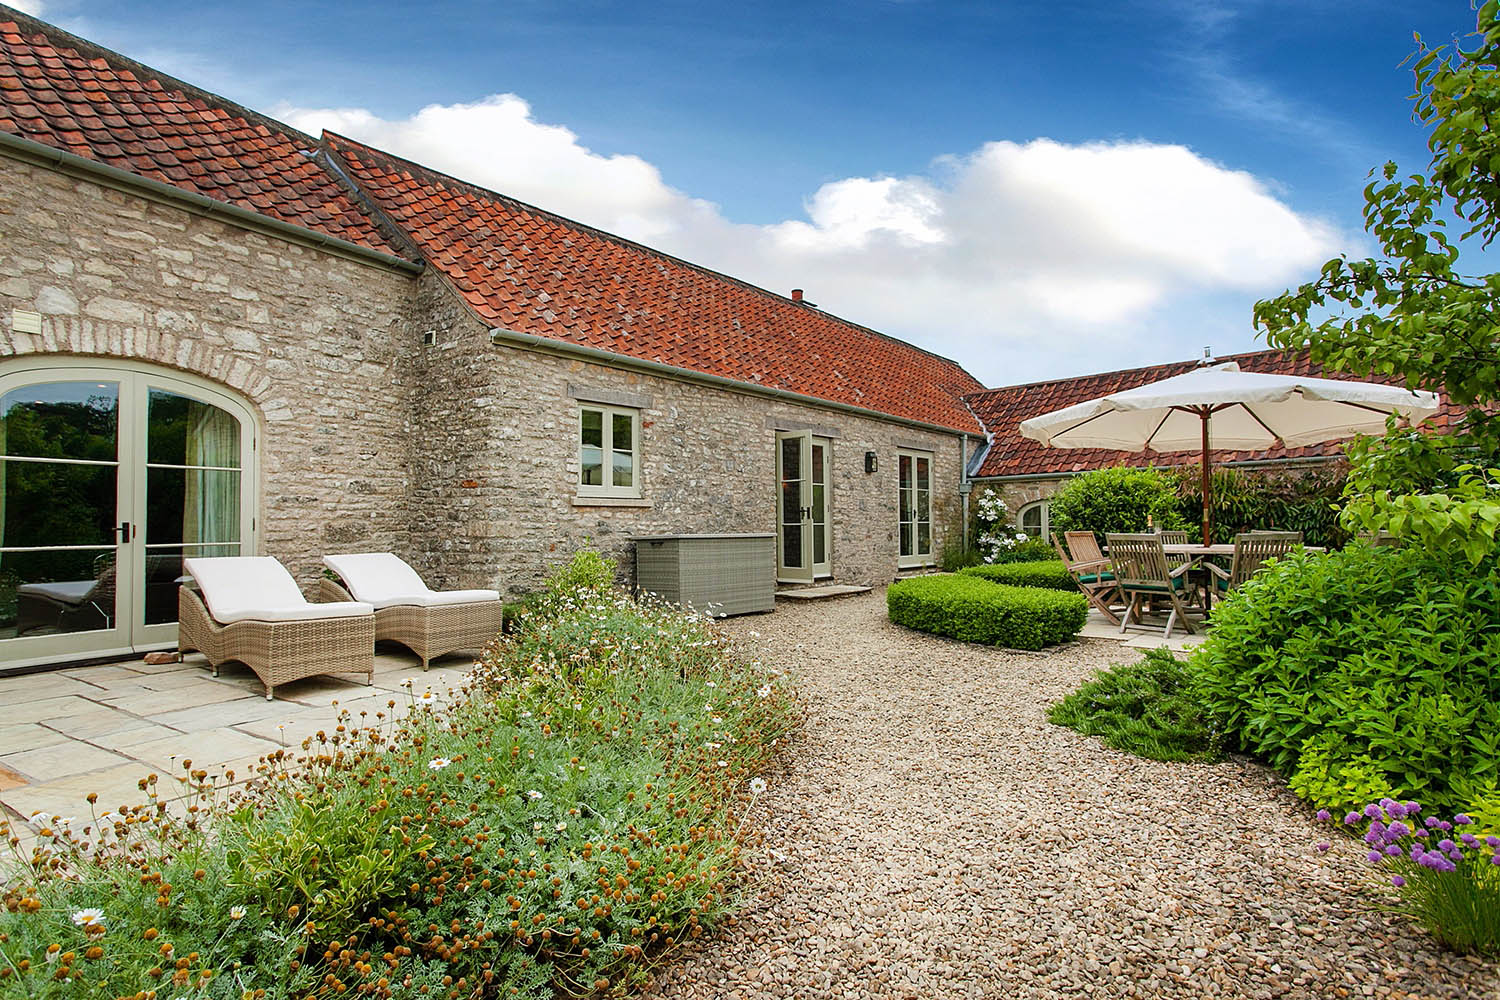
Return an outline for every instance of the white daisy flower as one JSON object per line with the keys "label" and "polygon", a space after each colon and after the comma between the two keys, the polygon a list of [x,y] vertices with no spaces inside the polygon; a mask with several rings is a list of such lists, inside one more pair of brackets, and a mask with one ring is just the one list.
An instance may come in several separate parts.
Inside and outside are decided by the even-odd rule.
{"label": "white daisy flower", "polygon": [[451,765],[453,761],[444,757],[434,757],[428,764],[429,769],[435,771],[439,771]]}
{"label": "white daisy flower", "polygon": [[544,794],[539,791],[534,789],[527,792],[527,797],[533,801],[542,799]]}
{"label": "white daisy flower", "polygon": [[230,908],[229,915],[231,919],[237,921],[243,918],[246,914],[246,909],[242,906],[237,905]]}
{"label": "white daisy flower", "polygon": [[85,908],[72,912],[71,919],[75,925],[80,927],[97,926],[102,927],[104,923],[104,914],[101,908]]}
{"label": "white daisy flower", "polygon": [[762,778],[756,777],[749,782],[749,789],[752,795],[758,795],[764,793],[768,785]]}
{"label": "white daisy flower", "polygon": [[761,698],[767,698],[772,692],[772,685],[766,684],[757,689],[757,695]]}

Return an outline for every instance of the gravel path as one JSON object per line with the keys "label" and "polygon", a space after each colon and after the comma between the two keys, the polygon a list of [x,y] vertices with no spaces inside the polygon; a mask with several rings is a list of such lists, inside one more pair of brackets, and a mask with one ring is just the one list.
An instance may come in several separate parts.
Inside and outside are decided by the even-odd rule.
{"label": "gravel path", "polygon": [[676,957],[650,992],[659,997],[1379,997],[1500,998],[1497,965],[1445,954],[1401,918],[1369,911],[1377,897],[1354,843],[1340,842],[1326,860],[1313,849],[1324,830],[1270,771],[1252,764],[1180,765],[1142,761],[1044,721],[1045,708],[1101,666],[1137,653],[1105,640],[1089,640],[1041,654],[998,651],[928,637],[890,625],[880,592],[732,621],[729,629],[793,672],[809,706],[808,730],[756,806],[764,841],[753,850],[755,886],[737,921]]}

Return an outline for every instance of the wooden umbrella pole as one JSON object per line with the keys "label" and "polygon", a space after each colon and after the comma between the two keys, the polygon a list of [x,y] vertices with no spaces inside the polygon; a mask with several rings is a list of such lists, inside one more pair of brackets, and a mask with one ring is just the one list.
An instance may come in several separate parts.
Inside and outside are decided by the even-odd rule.
{"label": "wooden umbrella pole", "polygon": [[1203,512],[1202,525],[1202,543],[1206,546],[1211,545],[1211,507],[1210,494],[1211,486],[1210,463],[1210,444],[1209,423],[1212,410],[1208,407],[1204,407],[1199,410],[1202,438],[1201,488]]}

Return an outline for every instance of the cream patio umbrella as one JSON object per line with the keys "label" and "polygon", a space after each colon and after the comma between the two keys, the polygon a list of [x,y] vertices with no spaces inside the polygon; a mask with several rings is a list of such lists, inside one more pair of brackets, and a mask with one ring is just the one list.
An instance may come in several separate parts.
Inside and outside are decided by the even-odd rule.
{"label": "cream patio umbrella", "polygon": [[1395,412],[1414,424],[1439,410],[1439,401],[1435,393],[1382,384],[1240,371],[1235,362],[1207,366],[1157,382],[1111,394],[1025,420],[1018,426],[1023,435],[1053,447],[1172,452],[1202,449],[1203,543],[1209,545],[1211,525],[1211,449],[1261,450],[1278,443],[1291,448],[1364,433],[1383,433],[1387,416]]}

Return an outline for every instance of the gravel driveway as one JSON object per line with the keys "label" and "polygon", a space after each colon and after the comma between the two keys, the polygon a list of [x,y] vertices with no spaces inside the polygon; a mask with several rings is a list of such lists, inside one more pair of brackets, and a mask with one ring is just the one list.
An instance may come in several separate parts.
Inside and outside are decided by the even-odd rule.
{"label": "gravel driveway", "polygon": [[1140,760],[1044,721],[1045,708],[1104,664],[1140,654],[1103,639],[1038,654],[999,651],[931,638],[890,625],[880,592],[732,621],[729,629],[793,672],[810,708],[806,735],[761,797],[751,820],[766,832],[753,854],[754,886],[737,921],[679,955],[650,992],[660,997],[1500,997],[1497,965],[1445,954],[1401,918],[1369,911],[1378,897],[1353,842],[1339,842],[1326,860],[1313,849],[1325,831],[1269,770],[1246,763],[1179,765]]}

